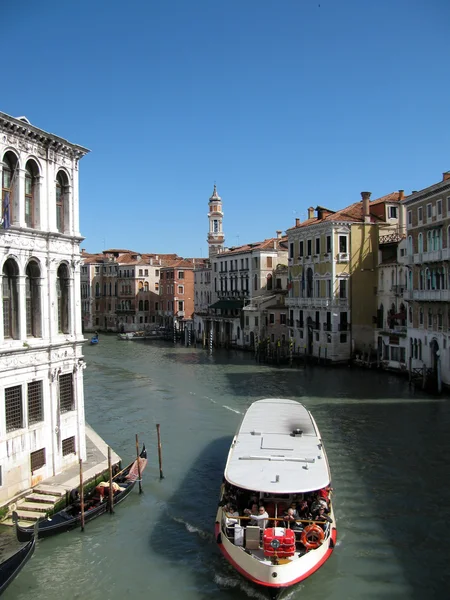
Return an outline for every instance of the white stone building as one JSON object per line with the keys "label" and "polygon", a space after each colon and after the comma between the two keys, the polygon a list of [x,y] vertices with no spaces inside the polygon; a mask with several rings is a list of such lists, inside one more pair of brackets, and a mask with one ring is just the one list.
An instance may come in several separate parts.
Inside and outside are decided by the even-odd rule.
{"label": "white stone building", "polygon": [[15,118],[0,112],[0,179],[2,183],[2,227],[0,231],[0,260],[3,296],[0,323],[0,505],[86,456],[83,385],[83,366],[80,290],[80,252],[78,166],[80,160],[89,150],[35,127],[24,117]]}

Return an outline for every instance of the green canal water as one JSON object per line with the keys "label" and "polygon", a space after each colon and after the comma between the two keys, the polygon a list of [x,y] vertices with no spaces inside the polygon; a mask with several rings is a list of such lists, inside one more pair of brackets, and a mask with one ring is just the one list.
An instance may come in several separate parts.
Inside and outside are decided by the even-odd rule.
{"label": "green canal water", "polygon": [[[148,598],[176,600],[268,598],[245,581],[221,558],[212,535],[219,488],[229,444],[242,415],[251,402],[264,397],[296,398],[312,410],[325,442],[333,477],[335,508],[339,540],[334,554],[318,572],[286,594],[288,598],[316,600],[448,598],[450,586],[449,545],[445,537],[450,516],[450,404],[447,398],[436,399],[410,390],[405,380],[371,371],[318,367],[303,369],[275,368],[255,363],[250,354],[222,351],[210,355],[202,350],[175,346],[165,342],[124,342],[102,335],[98,346],[85,345],[85,397],[87,422],[121,455],[125,464],[134,457],[136,432],[150,453],[141,496],[136,490],[115,512],[87,525],[85,532],[73,531],[39,543],[34,557],[4,595],[5,600],[59,600],[63,599],[120,600],[127,598]],[[155,424],[161,423],[164,479],[159,480]]]}

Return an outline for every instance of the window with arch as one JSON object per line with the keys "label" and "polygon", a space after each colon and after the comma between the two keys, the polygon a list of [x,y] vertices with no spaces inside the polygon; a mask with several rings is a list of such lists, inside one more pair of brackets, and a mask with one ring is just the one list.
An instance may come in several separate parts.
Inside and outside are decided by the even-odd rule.
{"label": "window with arch", "polygon": [[418,347],[417,340],[415,337],[414,342],[414,358],[417,359],[418,357]]}
{"label": "window with arch", "polygon": [[421,360],[422,360],[422,342],[419,338],[418,343],[418,359]]}
{"label": "window with arch", "polygon": [[433,317],[432,309],[430,307],[428,310],[428,316],[427,325],[428,329],[432,329],[432,325]]}
{"label": "window with arch", "polygon": [[26,333],[27,337],[42,337],[41,318],[41,305],[40,282],[40,267],[36,261],[30,261],[27,266],[26,271]]}
{"label": "window with arch", "polygon": [[427,252],[431,252],[433,249],[433,243],[432,232],[430,229],[427,233]]}
{"label": "window with arch", "polygon": [[100,295],[100,284],[98,281],[95,285],[95,293],[96,297],[99,297]]}
{"label": "window with arch", "polygon": [[419,325],[423,326],[424,324],[424,312],[422,307],[420,307],[419,310]]}
{"label": "window with arch", "polygon": [[272,276],[273,275],[269,274],[267,276],[267,290],[269,291],[273,289],[273,281]]}
{"label": "window with arch", "polygon": [[[408,279],[408,288],[411,292],[413,289],[413,274],[411,270],[409,270]],[[420,272],[420,274],[422,277],[422,286],[423,284],[423,279],[422,272]],[[421,287],[420,289],[422,289]]]}
{"label": "window with arch", "polygon": [[144,311],[148,312],[149,310],[149,302],[150,301],[146,300],[144,302]]}
{"label": "window with arch", "polygon": [[384,270],[382,269],[380,269],[380,283],[379,285],[380,291],[383,291],[384,287]]}
{"label": "window with arch", "polygon": [[423,234],[421,233],[419,233],[418,238],[418,251],[419,253],[423,253]]}
{"label": "window with arch", "polygon": [[138,310],[141,311],[145,310],[143,309],[144,305],[143,300],[139,300]]}
{"label": "window with arch", "polygon": [[413,255],[413,243],[412,236],[409,236],[408,239],[408,255]]}
{"label": "window with arch", "polygon": [[9,151],[10,152],[6,152],[2,160],[2,207],[9,206],[9,223],[12,223],[15,215],[15,209],[13,201],[15,200],[14,195],[15,184],[17,180],[18,166],[18,161],[17,157],[14,153]]}
{"label": "window with arch", "polygon": [[4,338],[19,339],[20,335],[19,330],[19,308],[18,279],[19,271],[17,263],[11,258],[5,261],[3,268],[3,279],[2,283],[3,295],[3,316]]}
{"label": "window with arch", "polygon": [[409,318],[409,322],[412,323],[413,319],[413,314],[412,309],[410,306],[408,312]]}
{"label": "window with arch", "polygon": [[70,281],[68,268],[66,264],[61,264],[58,269],[57,274],[57,290],[58,312],[58,333],[69,333],[70,313],[69,303]]}
{"label": "window with arch", "polygon": [[[149,286],[148,282],[145,282],[144,285],[144,291],[147,292],[149,291]],[[155,284],[155,290],[158,291],[158,284]]]}
{"label": "window with arch", "polygon": [[39,175],[39,171],[36,163],[33,159],[26,162],[25,173],[25,222],[27,227],[32,228],[36,228],[38,225],[38,215],[37,206],[38,202],[37,185]]}
{"label": "window with arch", "polygon": [[59,171],[56,178],[56,227],[59,232],[64,232],[66,224],[65,223],[65,208],[66,200],[68,192],[68,180],[67,176],[63,171]]}

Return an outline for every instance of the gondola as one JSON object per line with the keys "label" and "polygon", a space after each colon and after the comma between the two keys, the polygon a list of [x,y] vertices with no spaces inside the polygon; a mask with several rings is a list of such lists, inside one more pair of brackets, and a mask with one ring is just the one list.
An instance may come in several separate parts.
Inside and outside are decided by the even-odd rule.
{"label": "gondola", "polygon": [[0,595],[1,595],[18,574],[34,553],[36,541],[34,531],[34,527],[31,530],[31,537],[27,543],[23,546],[14,554],[11,557],[0,563]]}
{"label": "gondola", "polygon": [[[73,529],[81,524],[80,502],[76,500],[62,510],[39,522],[38,527],[38,539],[46,538]],[[113,489],[116,484],[118,489],[114,489],[114,506],[120,503],[130,494],[138,479],[138,463],[137,459],[113,478]],[[84,496],[84,523],[89,522],[108,511],[108,501],[105,495],[108,489],[100,485]],[[13,519],[16,523],[18,540],[24,542],[30,540],[33,535],[33,527],[23,527],[19,525],[17,513],[13,512]],[[147,453],[144,445],[139,458],[139,463],[141,475],[147,463]]]}

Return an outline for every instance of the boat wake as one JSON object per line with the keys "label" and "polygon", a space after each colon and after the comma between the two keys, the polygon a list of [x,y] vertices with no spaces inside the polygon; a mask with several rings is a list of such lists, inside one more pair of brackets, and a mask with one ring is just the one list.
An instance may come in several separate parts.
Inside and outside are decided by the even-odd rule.
{"label": "boat wake", "polygon": [[224,408],[238,414],[243,414],[242,412],[236,409],[230,407],[226,405],[223,405],[223,409]]}
{"label": "boat wake", "polygon": [[[223,588],[232,589],[238,589],[246,594],[249,598],[253,598],[257,600],[267,600],[270,596],[259,590],[251,584],[246,582],[244,579],[238,576],[228,575],[221,575],[216,572],[214,575],[214,580],[217,585]],[[299,588],[294,589],[283,591],[283,600],[291,600],[295,595]]]}
{"label": "boat wake", "polygon": [[198,535],[202,539],[207,540],[212,542],[215,539],[212,533],[201,529],[189,523],[181,518],[169,515],[172,520],[183,525],[189,533],[194,533]]}

